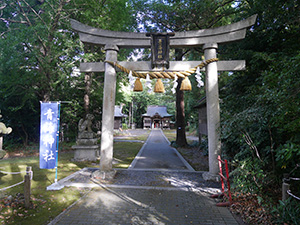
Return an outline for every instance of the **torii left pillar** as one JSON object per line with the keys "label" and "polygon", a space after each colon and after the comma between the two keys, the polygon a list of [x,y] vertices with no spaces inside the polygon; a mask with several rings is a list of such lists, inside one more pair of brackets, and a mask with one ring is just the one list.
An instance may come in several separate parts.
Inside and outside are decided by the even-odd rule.
{"label": "torii left pillar", "polygon": [[[218,76],[218,70],[216,61],[206,65],[206,91],[207,113],[208,135],[209,166],[209,173],[202,174],[206,180],[215,180],[219,178],[218,174],[219,170],[218,163],[218,157],[221,153],[220,128],[220,112],[219,99]],[[218,47],[218,43],[208,43],[203,46],[205,59],[217,58],[217,54],[216,51]]]}
{"label": "torii left pillar", "polygon": [[[112,171],[113,149],[113,143],[114,109],[115,105],[116,85],[116,72],[115,68],[108,63],[106,63],[105,66],[104,89],[103,99],[102,120],[101,146],[100,171],[102,172],[102,176],[107,176]],[[117,45],[106,45],[104,49],[106,52],[106,60],[116,62],[119,49]]]}

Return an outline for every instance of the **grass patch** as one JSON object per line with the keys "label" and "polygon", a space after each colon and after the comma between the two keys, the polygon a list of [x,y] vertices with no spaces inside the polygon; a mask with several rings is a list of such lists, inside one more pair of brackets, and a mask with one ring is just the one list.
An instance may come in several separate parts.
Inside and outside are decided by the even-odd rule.
{"label": "grass patch", "polygon": [[164,135],[165,135],[170,142],[177,140],[176,139],[176,130],[163,130]]}
{"label": "grass patch", "polygon": [[[20,224],[24,225],[35,224],[45,224],[55,217],[66,208],[84,194],[88,190],[77,188],[65,188],[59,191],[46,191],[46,187],[53,183],[55,178],[55,169],[45,170],[39,168],[39,156],[31,156],[29,157],[18,157],[1,160],[0,165],[1,170],[8,172],[16,172],[25,171],[27,166],[31,166],[33,171],[33,178],[31,182],[31,196],[32,204],[31,208],[27,209],[24,208],[24,202],[21,196],[24,192],[24,185],[22,184],[2,192],[0,198],[0,207],[1,213],[0,220],[0,224]],[[80,162],[80,163],[70,161],[73,156],[71,152],[61,153],[59,157],[58,172],[58,179],[61,179],[86,166],[90,166],[89,163]],[[0,189],[14,184],[23,180],[25,173],[13,175],[0,173],[1,180],[0,183]]]}
{"label": "grass patch", "polygon": [[146,141],[150,133],[150,130],[146,130],[148,131],[140,135],[135,137],[135,140]]}
{"label": "grass patch", "polygon": [[[55,178],[55,169],[39,169],[39,158],[37,144],[27,149],[9,150],[9,157],[0,161],[0,170],[8,172],[14,172],[25,171],[27,166],[32,166],[33,178],[31,185],[31,195],[32,207],[28,209],[24,209],[23,192],[24,185],[22,184],[2,192],[0,192],[0,224],[12,224],[33,225],[46,224],[58,215],[74,202],[86,193],[89,189],[71,187],[56,191],[46,191],[46,187],[52,184]],[[58,165],[58,180],[68,176],[77,171],[85,167],[99,167],[99,161],[91,162],[75,162],[72,160],[74,156],[74,152],[69,150],[72,144],[65,144],[61,143],[59,148],[65,150],[59,152]],[[139,151],[143,144],[138,142],[114,142],[114,157],[117,162],[113,168],[127,168],[131,163],[134,158]],[[17,183],[23,180],[25,173],[14,175],[0,173],[0,189]],[[150,132],[141,132],[142,135],[134,136],[133,140],[146,140]]]}
{"label": "grass patch", "polygon": [[151,130],[140,129],[137,129],[133,130],[128,130],[118,131],[114,131],[114,137],[116,137],[120,138],[124,140],[135,140],[146,141],[146,140],[149,135]]}
{"label": "grass patch", "polygon": [[113,166],[115,168],[128,168],[131,163],[143,145],[143,143],[133,142],[114,142],[114,158],[117,162],[118,163],[114,163]]}

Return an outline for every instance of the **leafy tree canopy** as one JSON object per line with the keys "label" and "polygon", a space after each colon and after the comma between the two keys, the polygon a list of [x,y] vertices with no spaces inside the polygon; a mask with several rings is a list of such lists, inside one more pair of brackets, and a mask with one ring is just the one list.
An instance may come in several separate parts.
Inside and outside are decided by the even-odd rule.
{"label": "leafy tree canopy", "polygon": [[[134,26],[130,5],[123,0],[115,1],[91,1],[49,0],[2,0],[0,7],[0,68],[0,96],[2,100],[0,104],[2,111],[15,131],[11,136],[21,137],[23,143],[27,144],[29,140],[37,140],[39,133],[39,101],[72,101],[72,103],[62,107],[62,121],[68,123],[69,130],[73,130],[83,113],[83,99],[85,87],[85,75],[75,72],[80,60],[96,60],[103,59],[105,53],[100,49],[92,49],[88,46],[84,49],[78,38],[77,34],[70,29],[69,18],[80,20],[85,23],[96,25],[104,29],[119,30],[131,30]],[[101,84],[103,78],[100,74],[92,76],[93,89],[91,93],[92,110],[100,115],[99,109],[102,105],[102,96]]]}

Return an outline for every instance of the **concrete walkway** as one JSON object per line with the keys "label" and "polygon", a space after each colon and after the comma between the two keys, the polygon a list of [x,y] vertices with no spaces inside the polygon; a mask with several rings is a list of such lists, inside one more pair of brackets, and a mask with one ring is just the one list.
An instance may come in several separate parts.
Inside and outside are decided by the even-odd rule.
{"label": "concrete walkway", "polygon": [[170,143],[160,128],[155,130],[152,130],[146,142],[138,154],[133,161],[129,168],[130,169],[163,169],[182,170],[186,170],[195,171],[178,152],[176,149],[171,147]]}
{"label": "concrete walkway", "polygon": [[[232,215],[227,208],[220,207],[216,207],[214,199],[209,198],[210,193],[215,193],[219,184],[206,182],[202,178],[202,172],[197,172],[193,171],[186,161],[174,149],[170,148],[163,134],[160,130],[153,130],[137,157],[128,170],[118,170],[114,182],[110,184],[104,184],[90,178],[94,169],[88,168],[79,171],[72,176],[59,181],[61,185],[67,186],[88,187],[95,187],[88,194],[70,207],[52,221],[49,225],[60,224],[58,225],[77,224],[105,224],[103,225],[116,224],[175,224],[181,225],[188,224],[239,224]],[[149,160],[149,164],[145,163]]]}

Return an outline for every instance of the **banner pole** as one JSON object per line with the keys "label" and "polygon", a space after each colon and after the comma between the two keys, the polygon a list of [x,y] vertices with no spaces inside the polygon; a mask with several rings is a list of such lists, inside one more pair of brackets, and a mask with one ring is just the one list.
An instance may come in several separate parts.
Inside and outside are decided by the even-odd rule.
{"label": "banner pole", "polygon": [[57,143],[56,150],[56,159],[55,170],[56,168],[55,177],[55,183],[57,183],[58,171],[58,157],[59,141],[59,133],[60,117],[60,102],[58,102],[58,111],[57,126],[57,141],[56,145]]}

